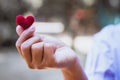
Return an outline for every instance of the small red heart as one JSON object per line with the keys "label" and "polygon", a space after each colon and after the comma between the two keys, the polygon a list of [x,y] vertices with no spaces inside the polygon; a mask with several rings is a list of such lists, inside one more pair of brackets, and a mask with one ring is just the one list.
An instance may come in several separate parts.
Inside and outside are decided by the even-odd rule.
{"label": "small red heart", "polygon": [[32,16],[27,16],[25,19],[25,17],[21,15],[17,15],[19,16],[16,16],[16,23],[22,27],[24,29],[26,29],[32,25],[34,21],[34,17]]}

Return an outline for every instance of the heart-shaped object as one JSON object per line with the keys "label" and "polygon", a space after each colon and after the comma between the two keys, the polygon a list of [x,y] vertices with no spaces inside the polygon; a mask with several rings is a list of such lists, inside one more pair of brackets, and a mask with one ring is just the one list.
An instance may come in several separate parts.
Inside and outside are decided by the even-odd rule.
{"label": "heart-shaped object", "polygon": [[25,17],[21,15],[17,15],[19,16],[16,16],[16,23],[22,27],[24,29],[26,29],[32,25],[34,21],[34,17],[32,16],[27,16],[25,19]]}

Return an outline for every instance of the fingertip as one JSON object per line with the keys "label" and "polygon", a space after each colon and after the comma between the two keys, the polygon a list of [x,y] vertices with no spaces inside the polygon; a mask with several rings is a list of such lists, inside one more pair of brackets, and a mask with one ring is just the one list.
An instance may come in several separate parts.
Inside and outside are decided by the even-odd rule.
{"label": "fingertip", "polygon": [[21,35],[21,33],[25,30],[20,26],[19,25],[16,27],[16,31],[19,36]]}

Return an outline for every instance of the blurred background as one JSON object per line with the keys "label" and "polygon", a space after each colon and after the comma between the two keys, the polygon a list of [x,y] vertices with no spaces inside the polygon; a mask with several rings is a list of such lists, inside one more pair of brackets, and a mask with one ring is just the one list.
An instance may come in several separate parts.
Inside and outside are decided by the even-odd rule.
{"label": "blurred background", "polygon": [[116,24],[120,22],[120,0],[0,0],[0,80],[50,80],[63,80],[62,74],[61,74],[60,70],[29,70],[25,63],[21,57],[18,53],[15,47],[15,43],[18,37],[15,28],[16,28],[15,17],[20,14],[25,16],[30,15],[34,15],[35,17],[35,21],[38,23],[34,24],[34,25],[38,26],[37,33],[41,34],[50,35],[57,37],[67,44],[69,46],[76,51],[76,52],[80,57],[82,66],[84,68],[86,57],[90,50],[91,46],[93,42],[92,41],[93,35],[109,24]]}

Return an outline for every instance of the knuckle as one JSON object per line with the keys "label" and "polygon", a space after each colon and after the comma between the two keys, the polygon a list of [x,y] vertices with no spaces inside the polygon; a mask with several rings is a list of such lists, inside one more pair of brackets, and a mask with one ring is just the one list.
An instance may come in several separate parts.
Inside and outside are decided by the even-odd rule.
{"label": "knuckle", "polygon": [[50,43],[45,43],[46,48],[47,47],[50,47]]}
{"label": "knuckle", "polygon": [[37,43],[32,45],[32,49],[35,50],[41,51],[43,48],[43,43],[38,43],[40,44]]}
{"label": "knuckle", "polygon": [[39,48],[37,44],[33,44],[32,47],[32,49],[38,50]]}
{"label": "knuckle", "polygon": [[52,48],[53,46],[53,45],[49,43],[45,43],[45,46],[43,47],[48,48]]}
{"label": "knuckle", "polygon": [[21,48],[23,51],[29,49],[30,45],[29,47],[28,43],[23,43],[21,46]]}
{"label": "knuckle", "polygon": [[17,41],[15,45],[17,47],[15,48],[20,48],[20,45]]}

